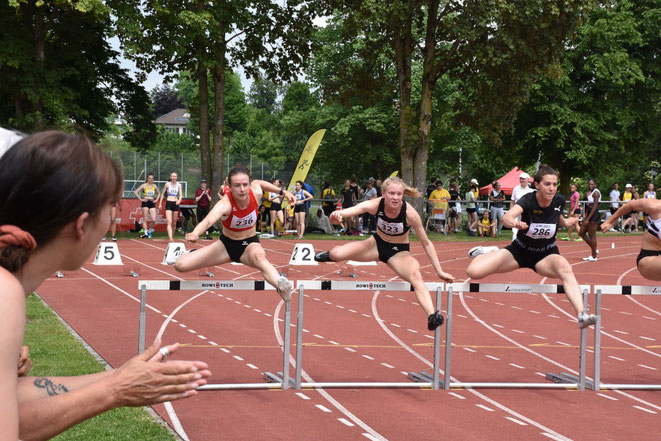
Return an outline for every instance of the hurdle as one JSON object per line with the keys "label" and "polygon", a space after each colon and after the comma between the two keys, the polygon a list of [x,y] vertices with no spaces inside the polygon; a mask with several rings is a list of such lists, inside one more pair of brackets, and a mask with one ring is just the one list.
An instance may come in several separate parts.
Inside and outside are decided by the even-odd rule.
{"label": "hurdle", "polygon": [[[424,372],[408,373],[407,377],[414,381],[404,382],[302,382],[303,330],[303,307],[305,290],[331,290],[372,291],[376,290],[385,291],[414,291],[408,282],[386,282],[319,280],[304,280],[297,282],[298,292],[298,305],[296,347],[295,379],[289,379],[296,391],[302,388],[422,388],[439,389],[440,327],[436,328],[434,334],[434,353],[433,372],[432,376]],[[428,289],[436,291],[436,308],[441,310],[441,295],[444,285],[443,283],[425,283]],[[271,375],[266,381],[278,381],[283,384],[287,382],[287,373],[277,375]]]}
{"label": "hurdle", "polygon": [[642,286],[620,285],[596,285],[593,287],[595,296],[595,313],[597,316],[597,322],[595,325],[594,358],[594,370],[593,381],[591,385],[593,390],[661,390],[661,384],[644,384],[640,383],[626,384],[601,384],[601,373],[600,365],[601,363],[601,307],[602,295],[661,295],[661,286]]}
{"label": "hurdle", "polygon": [[[497,382],[451,382],[451,350],[453,303],[453,292],[487,293],[538,293],[551,294],[564,293],[563,285],[544,284],[546,285],[522,284],[460,283],[447,284],[448,297],[447,302],[446,338],[445,365],[443,384],[444,389],[456,388],[484,388],[521,389],[525,388],[540,389],[577,389],[583,391],[586,383],[585,376],[586,364],[587,328],[580,329],[579,378],[564,373],[558,374],[546,373],[545,377],[553,383]],[[586,285],[579,285],[583,295],[583,300],[585,304],[590,286]]]}
{"label": "hurdle", "polygon": [[[178,291],[193,290],[210,291],[217,290],[252,291],[275,290],[271,285],[264,281],[256,280],[223,281],[213,280],[191,281],[183,280],[140,280],[138,284],[140,295],[139,336],[139,353],[144,352],[145,342],[146,312],[146,299],[147,291]],[[198,390],[233,390],[280,389],[287,390],[290,386],[289,382],[271,382],[269,383],[247,383],[225,384],[209,384],[199,387]],[[283,366],[284,378],[288,378],[289,372],[290,335],[291,319],[291,302],[285,302],[285,316],[283,326]]]}

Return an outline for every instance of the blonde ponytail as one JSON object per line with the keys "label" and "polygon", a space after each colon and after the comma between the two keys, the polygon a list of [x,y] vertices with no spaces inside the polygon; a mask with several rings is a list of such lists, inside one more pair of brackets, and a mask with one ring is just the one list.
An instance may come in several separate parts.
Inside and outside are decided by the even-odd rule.
{"label": "blonde ponytail", "polygon": [[403,187],[404,195],[409,196],[413,198],[417,198],[421,196],[420,192],[416,189],[406,184],[401,178],[397,177],[389,177],[383,182],[382,187],[382,192],[385,193],[387,188],[390,184],[398,184]]}

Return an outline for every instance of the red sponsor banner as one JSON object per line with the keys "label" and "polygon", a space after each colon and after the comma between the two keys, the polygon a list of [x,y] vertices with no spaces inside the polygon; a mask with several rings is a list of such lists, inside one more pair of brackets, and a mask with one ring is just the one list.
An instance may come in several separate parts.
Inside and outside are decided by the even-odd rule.
{"label": "red sponsor banner", "polygon": [[[128,198],[126,199],[122,199],[120,203],[120,211],[117,212],[116,221],[119,231],[127,231],[136,228],[135,222],[138,222],[142,229],[143,215],[140,199]],[[156,219],[154,227],[155,231],[166,231],[165,205],[165,201],[163,201],[160,207],[156,204]],[[181,205],[186,206],[196,206],[194,199],[182,199]]]}

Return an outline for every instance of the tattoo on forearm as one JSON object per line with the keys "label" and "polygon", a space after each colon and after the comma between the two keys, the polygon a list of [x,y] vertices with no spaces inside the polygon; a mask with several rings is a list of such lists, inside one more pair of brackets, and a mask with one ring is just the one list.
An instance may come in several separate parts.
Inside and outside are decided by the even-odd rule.
{"label": "tattoo on forearm", "polygon": [[34,385],[38,388],[41,388],[46,390],[46,391],[49,396],[53,396],[68,392],[68,389],[63,384],[55,385],[52,381],[47,378],[38,378],[34,381]]}

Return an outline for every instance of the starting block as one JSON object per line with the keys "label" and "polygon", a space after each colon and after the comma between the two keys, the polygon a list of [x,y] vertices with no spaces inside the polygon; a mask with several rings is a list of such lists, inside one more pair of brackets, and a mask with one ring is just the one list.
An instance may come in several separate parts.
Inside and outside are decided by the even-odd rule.
{"label": "starting block", "polygon": [[98,247],[93,263],[95,265],[123,265],[117,244],[116,242],[101,242]]}
{"label": "starting block", "polygon": [[167,261],[169,257],[173,256],[178,258],[180,256],[185,252],[186,252],[186,248],[184,243],[180,243],[170,242],[167,247],[163,258],[162,265],[167,265]]}
{"label": "starting block", "polygon": [[213,267],[205,267],[207,268],[202,268],[198,270],[198,275],[201,276],[206,276],[210,278],[214,278]]}
{"label": "starting block", "polygon": [[140,274],[140,269],[141,269],[140,265],[135,264],[137,265],[124,265],[123,270],[123,275],[126,276],[138,277]]}
{"label": "starting block", "polygon": [[378,262],[374,261],[370,261],[364,262],[349,260],[342,267],[337,273],[341,276],[357,278],[358,276],[354,271],[356,266],[376,266]]}

